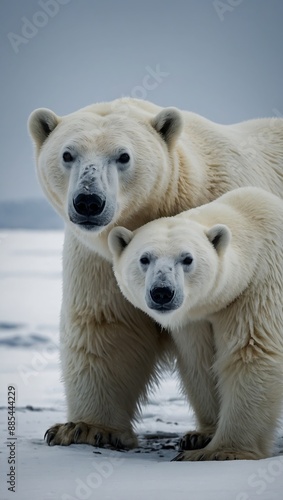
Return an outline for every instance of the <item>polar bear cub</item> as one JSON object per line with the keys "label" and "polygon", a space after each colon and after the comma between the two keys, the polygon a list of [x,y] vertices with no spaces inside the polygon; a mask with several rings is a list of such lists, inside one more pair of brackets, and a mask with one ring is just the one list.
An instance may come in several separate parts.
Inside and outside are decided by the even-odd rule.
{"label": "polar bear cub", "polygon": [[162,218],[151,222],[133,232],[121,227],[112,228],[108,241],[114,260],[114,272],[122,293],[135,306],[143,310],[163,326],[171,330],[178,352],[179,369],[186,386],[187,395],[195,411],[199,427],[197,432],[189,432],[182,440],[182,451],[175,460],[259,459],[270,456],[276,424],[280,415],[283,387],[283,201],[262,189],[247,187],[228,192],[215,201],[172,217]]}

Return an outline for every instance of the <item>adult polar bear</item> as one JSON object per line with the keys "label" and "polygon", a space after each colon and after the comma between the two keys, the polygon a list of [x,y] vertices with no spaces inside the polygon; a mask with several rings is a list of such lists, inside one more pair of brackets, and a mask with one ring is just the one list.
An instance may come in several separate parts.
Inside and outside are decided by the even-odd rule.
{"label": "adult polar bear", "polygon": [[[122,292],[135,306],[140,308],[166,328],[170,329],[176,344],[184,383],[197,414],[202,416],[200,434],[190,433],[184,438],[185,445],[197,440],[200,449],[181,453],[176,460],[203,460],[252,459],[266,458],[271,454],[275,428],[279,418],[283,397],[283,315],[282,306],[283,284],[283,200],[266,191],[253,187],[245,187],[228,192],[213,202],[177,215],[150,222],[133,233],[127,229],[116,227],[109,233],[109,245],[114,257],[114,271]],[[202,427],[206,418],[206,428]]]}
{"label": "adult polar bear", "polygon": [[108,103],[98,103],[61,118],[48,109],[35,110],[29,118],[29,127],[36,149],[38,177],[46,196],[65,221],[66,229],[63,256],[63,298],[61,318],[61,359],[68,409],[68,424],[58,424],[47,431],[47,443],[55,444],[81,443],[133,447],[137,442],[132,425],[138,414],[139,405],[159,371],[161,362],[172,348],[169,339],[151,319],[124,300],[117,285],[111,266],[111,255],[107,245],[108,232],[117,224],[132,230],[156,218],[172,215],[215,199],[223,193],[239,186],[251,185],[263,187],[282,197],[283,187],[283,120],[277,118],[257,120],[229,126],[216,124],[195,114],[171,108],[162,108],[146,101],[124,98]]}

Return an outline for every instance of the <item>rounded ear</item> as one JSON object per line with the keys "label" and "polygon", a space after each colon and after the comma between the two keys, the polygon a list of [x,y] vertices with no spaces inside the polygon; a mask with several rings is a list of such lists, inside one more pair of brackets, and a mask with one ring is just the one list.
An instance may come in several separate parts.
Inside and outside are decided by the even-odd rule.
{"label": "rounded ear", "polygon": [[60,121],[60,119],[55,113],[48,109],[44,108],[40,108],[33,111],[30,116],[28,120],[28,125],[29,131],[37,147],[40,148],[50,134],[56,127]]}
{"label": "rounded ear", "polygon": [[225,225],[221,224],[216,224],[207,231],[206,234],[209,240],[214,247],[218,254],[219,255],[224,252],[224,251],[227,247],[231,239],[231,232],[229,228]]}
{"label": "rounded ear", "polygon": [[108,245],[110,250],[113,255],[114,256],[119,257],[122,253],[123,251],[130,242],[132,239],[134,235],[134,233],[123,227],[120,226],[113,228],[110,232],[108,236]]}
{"label": "rounded ear", "polygon": [[169,147],[171,147],[181,133],[183,126],[183,121],[181,113],[177,108],[166,108],[159,113],[155,117],[151,122],[153,127],[162,137]]}

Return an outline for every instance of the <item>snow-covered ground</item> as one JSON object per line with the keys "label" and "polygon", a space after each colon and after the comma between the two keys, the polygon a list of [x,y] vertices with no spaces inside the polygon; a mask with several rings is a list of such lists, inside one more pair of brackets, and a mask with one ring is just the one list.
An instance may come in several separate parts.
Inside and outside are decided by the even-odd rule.
{"label": "snow-covered ground", "polygon": [[[0,412],[1,434],[0,457],[0,498],[23,500],[85,500],[89,499],[108,500],[169,500],[177,498],[181,500],[282,500],[283,493],[283,428],[279,429],[276,449],[273,458],[260,461],[204,462],[190,463],[170,461],[176,454],[178,440],[184,431],[194,427],[193,416],[178,392],[176,381],[169,374],[165,377],[161,387],[152,394],[148,404],[143,410],[143,418],[136,428],[140,438],[140,448],[127,452],[121,452],[81,445],[66,447],[48,447],[43,440],[44,431],[53,423],[66,421],[63,387],[61,383],[58,356],[58,323],[61,298],[61,254],[63,239],[63,232],[15,231],[0,232],[0,377]],[[8,386],[15,386],[17,395],[16,406],[16,436],[10,437],[8,431]],[[8,473],[12,471],[15,452],[16,492],[9,491]]]}

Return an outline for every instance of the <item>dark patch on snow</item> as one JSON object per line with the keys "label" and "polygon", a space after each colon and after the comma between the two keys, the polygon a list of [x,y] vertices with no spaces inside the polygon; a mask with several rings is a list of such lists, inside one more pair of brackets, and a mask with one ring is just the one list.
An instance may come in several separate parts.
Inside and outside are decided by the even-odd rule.
{"label": "dark patch on snow", "polygon": [[[57,412],[61,410],[59,408],[59,410],[53,407],[35,407],[32,405],[27,405],[23,407],[22,406],[16,407],[16,410],[23,413],[28,411],[35,412],[46,412],[44,411],[51,412]],[[0,407],[0,410],[7,410],[7,407]]]}
{"label": "dark patch on snow", "polygon": [[39,407],[35,407],[31,405],[26,405],[25,409],[29,411],[32,411],[39,412],[43,411],[43,409]]}
{"label": "dark patch on snow", "polygon": [[37,334],[31,334],[23,336],[18,335],[14,335],[0,339],[0,345],[10,347],[17,347],[15,348],[21,347],[25,348],[34,347],[38,345],[39,344],[45,344],[51,341],[50,340],[50,339],[41,335]]}
{"label": "dark patch on snow", "polygon": [[168,432],[158,432],[154,433],[147,433],[139,436],[139,440],[140,446],[130,452],[135,453],[149,453],[156,452],[159,457],[164,457],[164,454],[162,453],[164,450],[179,451],[179,447],[181,436],[180,434]]}
{"label": "dark patch on snow", "polygon": [[0,322],[0,330],[6,330],[19,329],[24,327],[27,325],[20,323],[4,322]]}

